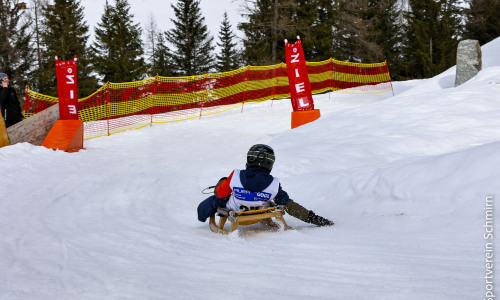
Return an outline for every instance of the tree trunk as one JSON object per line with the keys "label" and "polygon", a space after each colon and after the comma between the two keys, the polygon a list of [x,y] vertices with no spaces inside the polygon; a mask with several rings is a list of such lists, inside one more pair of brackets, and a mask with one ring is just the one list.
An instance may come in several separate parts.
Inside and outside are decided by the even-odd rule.
{"label": "tree trunk", "polygon": [[271,57],[272,63],[276,63],[277,53],[277,34],[278,30],[279,10],[279,0],[275,0],[274,3],[273,17],[272,34],[271,53]]}

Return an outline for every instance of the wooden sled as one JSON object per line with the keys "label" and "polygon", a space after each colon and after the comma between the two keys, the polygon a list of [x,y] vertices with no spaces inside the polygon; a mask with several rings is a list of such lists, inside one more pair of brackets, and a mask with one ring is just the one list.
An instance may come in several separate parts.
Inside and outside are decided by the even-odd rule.
{"label": "wooden sled", "polygon": [[[272,221],[273,217],[280,221],[284,226],[284,230],[293,229],[287,225],[283,217],[285,210],[284,206],[280,205],[262,209],[247,211],[243,211],[239,212],[230,210],[226,208],[218,208],[217,212],[217,216],[219,216],[219,223],[216,225],[216,215],[212,215],[209,222],[210,228],[214,233],[228,234],[236,230],[239,225],[251,225],[260,222],[262,222],[271,227],[279,227],[279,225]],[[224,226],[227,220],[229,220],[231,224],[229,232],[224,230]]]}

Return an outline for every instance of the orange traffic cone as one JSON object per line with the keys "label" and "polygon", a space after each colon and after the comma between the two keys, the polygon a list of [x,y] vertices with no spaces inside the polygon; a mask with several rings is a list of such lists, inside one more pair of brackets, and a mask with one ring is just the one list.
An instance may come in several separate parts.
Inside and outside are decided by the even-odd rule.
{"label": "orange traffic cone", "polygon": [[320,110],[318,109],[312,109],[314,110],[300,111],[296,111],[292,112],[291,121],[291,128],[293,129],[300,126],[316,120],[320,117]]}

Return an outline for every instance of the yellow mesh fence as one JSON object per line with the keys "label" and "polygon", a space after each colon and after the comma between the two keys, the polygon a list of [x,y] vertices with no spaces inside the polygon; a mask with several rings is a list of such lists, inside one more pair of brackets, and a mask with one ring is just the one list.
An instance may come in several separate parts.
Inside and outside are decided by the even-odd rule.
{"label": "yellow mesh fence", "polygon": [[[226,111],[238,107],[246,103],[253,103],[290,97],[286,63],[267,66],[250,66],[227,72],[181,77],[166,77],[158,76],[134,82],[120,83],[107,83],[90,96],[78,100],[79,119],[84,121],[84,134],[86,139],[108,135],[127,130],[140,128],[156,123],[172,122],[197,118]],[[344,62],[331,59],[319,62],[307,62],[306,64],[313,94],[335,91],[350,93],[377,93],[391,91],[392,86],[387,63],[364,64]],[[25,117],[29,117],[57,103],[59,99],[32,91],[28,86],[24,112]]]}

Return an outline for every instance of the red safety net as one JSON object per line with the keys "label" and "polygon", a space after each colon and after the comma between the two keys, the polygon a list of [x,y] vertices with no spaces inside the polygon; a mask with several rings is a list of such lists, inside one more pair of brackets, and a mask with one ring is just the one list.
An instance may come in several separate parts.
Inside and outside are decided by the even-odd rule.
{"label": "red safety net", "polygon": [[[247,103],[252,103],[276,99],[285,99],[290,97],[286,67],[286,63],[268,66],[251,66],[223,73],[214,73],[185,77],[164,77],[158,76],[134,82],[120,83],[107,83],[90,96],[78,100],[79,119],[84,121],[84,131],[85,139],[108,135],[126,130],[140,128],[155,123],[171,122],[196,118],[229,110]],[[343,62],[330,59],[322,62],[306,62],[307,69],[313,95],[334,90],[349,93],[376,93],[393,91],[387,63],[366,64]],[[37,113],[58,102],[57,98],[38,93],[27,88],[24,115],[28,117]]]}

